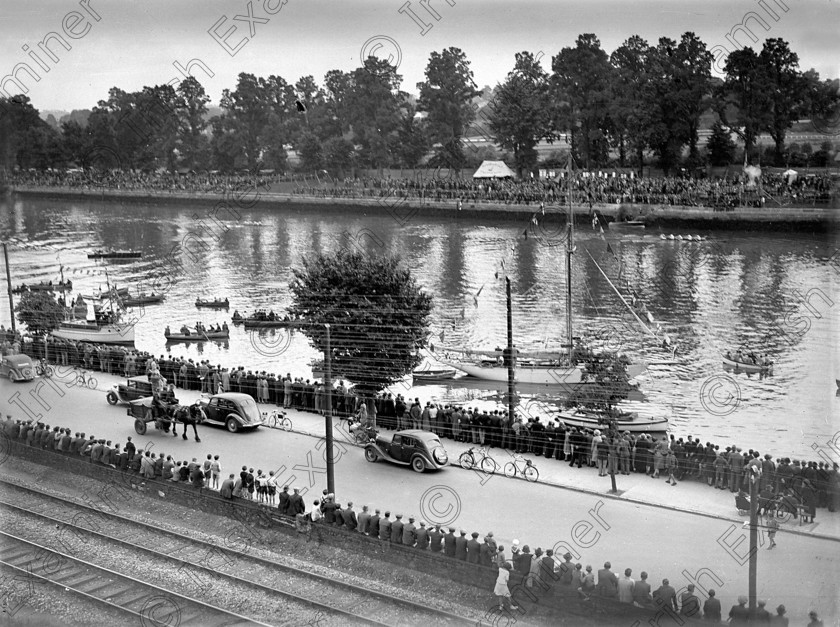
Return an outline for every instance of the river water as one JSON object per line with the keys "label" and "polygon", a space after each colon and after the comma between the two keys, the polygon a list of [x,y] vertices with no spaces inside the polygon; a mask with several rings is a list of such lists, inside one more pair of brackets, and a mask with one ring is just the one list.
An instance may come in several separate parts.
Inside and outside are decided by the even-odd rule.
{"label": "river water", "polygon": [[[303,335],[280,330],[256,335],[232,326],[230,342],[166,346],[163,327],[223,322],[237,308],[240,312],[263,308],[283,312],[290,302],[290,272],[307,253],[353,246],[371,253],[399,253],[434,300],[432,343],[491,348],[506,342],[504,275],[512,280],[515,344],[522,350],[550,350],[565,343],[566,269],[559,218],[536,216],[539,226],[520,216],[507,220],[458,215],[447,217],[394,216],[361,208],[302,206],[264,206],[255,201],[209,216],[209,205],[96,202],[16,197],[0,202],[0,235],[9,242],[12,283],[59,280],[60,265],[74,284],[74,295],[106,288],[106,271],[112,283],[148,292],[166,290],[166,303],[136,309],[136,347],[161,355],[167,352],[221,364],[312,377],[309,361],[319,356]],[[699,231],[709,239],[702,243],[662,240],[658,230],[619,235],[608,230],[603,237],[587,223],[578,225],[572,275],[574,334],[597,346],[622,349],[635,364],[651,364],[639,378],[639,392],[622,406],[645,415],[668,416],[673,434],[810,459],[840,459],[826,444],[840,430],[840,399],[834,380],[840,377],[840,305],[836,304],[840,262],[834,237],[793,232]],[[424,400],[454,401],[478,407],[497,407],[503,391],[459,380],[450,385],[395,386],[394,390]],[[725,350],[740,346],[771,355],[776,362],[772,376],[724,372],[720,357]],[[631,288],[653,317],[654,339],[633,317],[596,266],[596,262],[626,296]],[[542,416],[558,402],[556,389],[520,389],[526,412]],[[87,260],[87,252],[106,247],[142,250],[143,259],[125,262]],[[229,297],[230,312],[194,308],[197,297]],[[666,334],[678,351],[674,356],[660,344]],[[8,327],[10,315],[4,298],[0,321]]]}

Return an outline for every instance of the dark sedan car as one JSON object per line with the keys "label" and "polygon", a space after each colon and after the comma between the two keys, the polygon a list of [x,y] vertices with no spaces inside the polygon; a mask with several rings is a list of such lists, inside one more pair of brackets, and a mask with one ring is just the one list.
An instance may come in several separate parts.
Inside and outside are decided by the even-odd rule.
{"label": "dark sedan car", "polygon": [[264,419],[254,400],[250,395],[239,393],[224,393],[201,398],[199,403],[205,414],[207,423],[223,425],[231,432],[236,432],[242,429],[255,429],[264,423]]}
{"label": "dark sedan car", "polygon": [[428,469],[440,469],[448,464],[448,456],[438,436],[434,433],[422,430],[405,430],[395,433],[392,437],[382,436],[377,436],[375,440],[368,443],[365,448],[365,456],[368,462],[375,462],[381,459],[400,465],[410,465],[415,472],[422,472]]}
{"label": "dark sedan car", "polygon": [[16,355],[8,355],[0,358],[0,375],[6,376],[12,381],[32,381],[35,377],[35,368],[29,356],[21,354]]}
{"label": "dark sedan car", "polygon": [[147,376],[128,377],[125,383],[120,383],[112,388],[106,395],[107,402],[112,405],[116,405],[118,402],[127,403],[138,399],[152,396],[153,392],[153,387]]}

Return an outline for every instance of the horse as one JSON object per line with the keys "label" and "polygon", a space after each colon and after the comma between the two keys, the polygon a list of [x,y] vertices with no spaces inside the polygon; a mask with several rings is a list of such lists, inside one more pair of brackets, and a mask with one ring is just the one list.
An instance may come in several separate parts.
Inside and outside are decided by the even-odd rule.
{"label": "horse", "polygon": [[173,425],[173,436],[177,438],[177,423],[184,424],[184,428],[182,436],[185,441],[187,438],[187,430],[189,426],[192,426],[194,432],[196,443],[201,441],[197,431],[197,425],[203,423],[207,416],[197,403],[189,406],[179,405],[172,411]]}

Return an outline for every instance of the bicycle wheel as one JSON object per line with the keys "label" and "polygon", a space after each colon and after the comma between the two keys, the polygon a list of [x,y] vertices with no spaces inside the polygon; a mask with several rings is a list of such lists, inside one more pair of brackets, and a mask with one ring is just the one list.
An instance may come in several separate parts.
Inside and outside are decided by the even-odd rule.
{"label": "bicycle wheel", "polygon": [[86,381],[86,384],[89,389],[97,389],[98,383],[96,379],[92,377],[88,377]]}
{"label": "bicycle wheel", "polygon": [[268,422],[268,426],[271,428],[277,428],[278,426],[277,421],[278,423],[277,415],[273,414],[269,417]]}
{"label": "bicycle wheel", "polygon": [[459,463],[461,467],[468,470],[472,469],[475,464],[472,454],[468,452],[463,452],[459,458]]}
{"label": "bicycle wheel", "polygon": [[47,366],[43,368],[43,376],[50,378],[54,375],[54,370],[51,366]]}
{"label": "bicycle wheel", "polygon": [[482,471],[488,474],[494,474],[498,468],[498,464],[490,457],[485,457],[481,462],[481,467]]}
{"label": "bicycle wheel", "polygon": [[283,430],[287,431],[287,432],[292,430],[292,422],[288,417],[284,417],[281,422],[281,426]]}
{"label": "bicycle wheel", "polygon": [[539,477],[539,473],[535,466],[531,465],[527,465],[524,470],[524,475],[526,479],[531,482],[536,482]]}
{"label": "bicycle wheel", "polygon": [[359,430],[354,433],[354,441],[359,444],[366,444],[369,440],[367,433],[362,430]]}
{"label": "bicycle wheel", "polygon": [[515,477],[517,473],[517,468],[515,462],[508,462],[504,467],[504,472],[507,477]]}

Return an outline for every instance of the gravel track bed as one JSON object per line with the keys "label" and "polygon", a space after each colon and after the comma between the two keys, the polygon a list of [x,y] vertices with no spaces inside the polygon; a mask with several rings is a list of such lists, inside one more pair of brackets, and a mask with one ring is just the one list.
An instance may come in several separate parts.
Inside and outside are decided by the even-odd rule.
{"label": "gravel track bed", "polygon": [[[0,516],[5,531],[63,553],[185,596],[264,622],[275,624],[304,625],[321,613],[321,625],[363,624],[343,616],[331,616],[305,605],[229,580],[215,580],[200,569],[185,565],[177,565],[130,549],[89,534],[62,533],[62,527],[28,515],[6,510]],[[173,597],[171,602],[183,608],[184,600]]]}
{"label": "gravel track bed", "polygon": [[[4,465],[5,480],[64,498],[73,499],[108,512],[113,512],[199,540],[240,550],[259,557],[381,592],[476,620],[484,616],[491,591],[435,578],[413,570],[384,564],[378,560],[367,558],[357,552],[332,546],[321,546],[316,542],[301,545],[284,534],[253,523],[233,522],[229,518],[205,513],[187,507],[165,502],[136,490],[131,491],[122,484],[106,499],[100,495],[108,484],[89,478],[62,473],[51,468],[11,457]],[[272,585],[264,576],[265,571],[254,568],[242,569],[242,574],[256,574],[261,583]],[[399,624],[422,622],[413,620],[404,611]],[[241,528],[242,534],[231,541],[230,534],[233,527]]]}
{"label": "gravel track bed", "polygon": [[[0,490],[3,501],[53,517],[65,523],[91,529],[115,538],[153,549],[166,555],[171,555],[194,564],[293,594],[301,594],[310,599],[390,624],[417,624],[444,623],[439,615],[429,612],[424,616],[422,611],[360,592],[350,590],[338,583],[332,584],[299,574],[270,568],[247,555],[235,556],[196,546],[181,539],[169,537],[114,518],[96,520],[73,504],[65,504],[41,497],[35,503],[30,493],[13,493],[15,489],[5,485]],[[196,585],[212,583],[213,575],[196,567]],[[107,522],[107,530],[102,528]]]}

